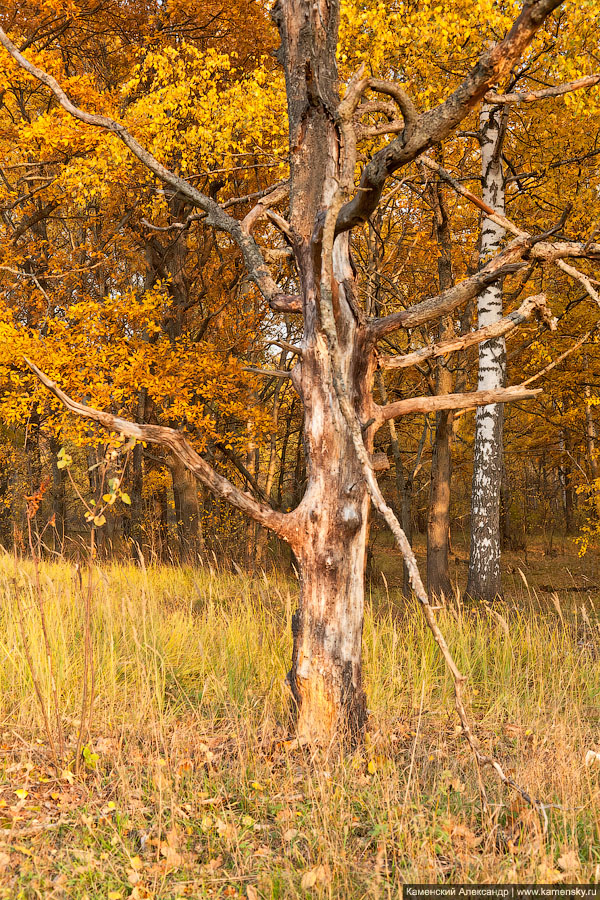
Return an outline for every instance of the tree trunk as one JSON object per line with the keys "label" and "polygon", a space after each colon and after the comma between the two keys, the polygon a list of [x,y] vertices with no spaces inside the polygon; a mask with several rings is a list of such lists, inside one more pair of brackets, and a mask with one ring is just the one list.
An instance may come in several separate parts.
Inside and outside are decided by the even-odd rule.
{"label": "tree trunk", "polygon": [[[294,515],[295,533],[289,537],[300,571],[301,593],[294,621],[294,642],[290,683],[295,700],[298,738],[329,745],[336,736],[352,736],[362,730],[367,712],[362,680],[361,651],[364,604],[364,575],[369,503],[361,466],[335,394],[327,342],[321,321],[320,301],[323,224],[322,210],[328,209],[339,184],[340,144],[336,111],[339,102],[335,61],[339,19],[338,4],[310,4],[304,0],[276,2],[273,13],[282,40],[278,56],[285,69],[288,109],[290,157],[290,225],[302,299],[304,326],[300,372],[295,381],[304,404],[304,438],[307,479],[306,492]],[[350,260],[349,234],[338,235],[333,250],[333,277],[330,285],[345,380],[361,422],[370,421],[374,408],[371,392],[375,353],[354,294],[355,271]],[[365,440],[372,450],[371,428],[365,429]]]}
{"label": "tree trunk", "polygon": [[562,468],[562,472],[564,489],[564,504],[565,526],[565,531],[567,535],[573,534],[575,529],[574,522],[574,504],[572,478],[572,468],[570,460],[568,458]]}
{"label": "tree trunk", "polygon": [[[584,389],[585,402],[584,400],[586,427],[586,447],[589,469],[592,482],[592,487],[591,496],[593,501],[596,520],[600,520],[600,509],[599,470],[596,445],[597,443],[597,431],[596,424],[594,419],[591,401],[591,388],[586,375],[586,383]],[[589,360],[586,353],[583,362],[585,371],[589,373]]]}
{"label": "tree trunk", "polygon": [[[303,383],[310,391],[305,393],[305,448],[308,461],[308,486],[300,507],[300,540],[293,545],[300,572],[301,596],[293,624],[294,643],[290,681],[297,706],[297,735],[313,742],[328,743],[334,733],[350,739],[362,730],[366,716],[366,700],[363,688],[361,659],[364,606],[364,574],[368,528],[369,498],[359,462],[333,392],[325,342],[320,341],[304,352],[302,364]],[[353,349],[360,340],[357,336],[346,345],[346,360],[348,375],[357,356]],[[364,387],[370,385],[371,372],[357,373],[356,386],[363,396]]]}
{"label": "tree trunk", "polygon": [[52,513],[54,518],[53,537],[53,549],[59,553],[63,553],[66,531],[66,470],[58,468],[57,454],[60,448],[60,441],[55,438],[50,438],[49,445],[52,474]]}
{"label": "tree trunk", "polygon": [[179,547],[180,562],[184,564],[197,565],[201,557],[203,545],[200,523],[197,482],[194,476],[183,464],[179,459],[173,457],[170,462]]}
{"label": "tree trunk", "polygon": [[297,400],[293,397],[290,405],[290,409],[282,442],[278,480],[276,499],[276,505],[280,510],[284,504],[285,474],[286,474],[287,452],[294,416]]}
{"label": "tree trunk", "polygon": [[452,589],[449,573],[449,524],[451,465],[452,414],[447,411],[443,411],[436,414],[436,427],[432,458],[430,501],[427,529],[427,578],[428,592],[431,597],[451,597]]}
{"label": "tree trunk", "polygon": [[[407,477],[402,459],[395,422],[392,417],[388,423],[392,453],[394,461],[397,514],[404,532],[410,545],[412,546],[412,521],[411,508],[412,480]],[[405,560],[403,560],[403,594],[407,599],[412,595],[412,589],[410,583],[409,571]],[[382,371],[378,370],[378,382],[382,405],[387,404],[387,392]]]}
{"label": "tree trunk", "polygon": [[[430,495],[427,535],[427,584],[430,597],[451,597],[452,589],[449,573],[449,550],[451,471],[452,460],[453,414],[450,410],[437,412],[435,433],[432,451]],[[436,235],[440,251],[438,262],[439,286],[441,292],[454,284],[452,265],[452,241],[448,213],[439,181],[430,191],[435,220]],[[450,394],[454,389],[454,376],[446,359],[439,357],[436,366],[436,395]],[[440,341],[448,340],[455,336],[452,317],[445,317],[440,324],[438,337]]]}
{"label": "tree trunk", "polygon": [[501,545],[501,549],[518,549],[519,543],[519,539],[514,530],[511,520],[511,501],[510,486],[505,464],[503,459],[501,480],[500,499],[500,523]]}
{"label": "tree trunk", "polygon": [[[144,528],[143,491],[144,480],[143,451],[142,445],[138,442],[133,448],[131,460],[130,496],[131,502],[127,536],[131,543],[131,550],[134,561],[139,561],[139,555],[142,551],[143,546]],[[145,422],[147,392],[145,388],[139,391],[137,421]]]}
{"label": "tree trunk", "polygon": [[[471,544],[467,592],[471,597],[489,602],[502,595],[501,569],[500,502],[503,449],[503,404],[494,404],[477,408],[476,416],[474,458],[471,505]],[[505,187],[501,156],[503,125],[498,108],[483,105],[480,122],[483,189],[483,200],[501,214],[505,212]],[[506,362],[505,341],[503,337],[480,343],[478,390],[486,390],[504,387],[506,380]],[[480,294],[478,302],[478,327],[482,327],[502,319],[502,281],[488,287]],[[504,234],[504,229],[485,218],[482,226],[481,263],[499,251]]]}

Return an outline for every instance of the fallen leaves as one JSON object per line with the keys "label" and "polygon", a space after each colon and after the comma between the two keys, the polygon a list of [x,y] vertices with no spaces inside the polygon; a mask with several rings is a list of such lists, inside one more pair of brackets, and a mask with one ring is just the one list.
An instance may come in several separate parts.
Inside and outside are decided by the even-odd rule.
{"label": "fallen leaves", "polygon": [[316,885],[328,885],[331,881],[331,873],[329,867],[326,865],[320,864],[304,873],[301,880],[301,886],[303,890],[308,890],[312,888]]}
{"label": "fallen leaves", "polygon": [[166,841],[161,842],[160,847],[161,854],[164,858],[164,866],[167,871],[180,867],[184,861],[184,856],[178,851],[179,841],[179,836],[177,830],[173,828],[168,832]]}
{"label": "fallen leaves", "polygon": [[569,850],[560,856],[557,861],[557,866],[562,872],[569,873],[576,873],[580,868],[580,861],[578,853],[574,850]]}

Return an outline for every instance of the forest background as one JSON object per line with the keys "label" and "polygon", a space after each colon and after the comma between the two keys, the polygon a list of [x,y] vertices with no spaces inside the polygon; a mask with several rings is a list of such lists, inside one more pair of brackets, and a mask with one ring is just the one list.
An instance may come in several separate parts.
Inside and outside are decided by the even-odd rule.
{"label": "forest background", "polygon": [[[301,407],[290,378],[298,336],[296,316],[273,314],[249,281],[232,244],[195,224],[186,201],[159,189],[150,173],[112,137],[77,123],[4,54],[2,61],[2,165],[0,403],[0,539],[5,547],[27,548],[26,497],[45,486],[41,508],[46,552],[77,554],[89,531],[83,499],[104,509],[96,540],[101,554],[175,562],[217,556],[261,568],[279,560],[283,550],[264,531],[196,484],[176,458],[148,446],[116,454],[103,430],[76,419],[51,399],[20,359],[27,355],[77,399],[133,420],[185,428],[195,447],[234,482],[285,511],[298,505],[306,483]],[[26,34],[38,65],[54,74],[79,104],[118,114],[165,165],[179,169],[241,216],[262,193],[287,177],[286,115],[282,76],[273,54],[278,39],[264,5],[240,4],[222,13],[199,14],[175,2],[167,13],[128,4],[90,9],[19,6],[3,20]],[[544,391],[535,401],[505,407],[501,526],[503,546],[522,550],[532,534],[552,553],[558,535],[579,538],[582,550],[597,524],[596,410],[599,386],[595,331],[597,309],[582,286],[557,269],[504,283],[506,314],[519,306],[525,292],[544,291],[560,324],[555,334],[534,320],[510,335],[507,355],[509,383],[525,382],[567,350],[568,357],[535,383]],[[412,304],[477,271],[483,212],[420,164],[392,185],[389,197],[354,240],[355,263],[363,275],[365,311],[376,316]],[[594,235],[598,183],[597,88],[542,101],[504,105],[502,157],[507,216],[541,233],[555,224],[568,207],[569,236]],[[422,107],[437,103],[510,21],[514,6],[479,5],[391,12],[383,5],[344,6],[339,56],[342,75],[350,75],[365,59],[378,76],[396,67]],[[435,530],[436,476],[451,500],[441,515],[458,543],[468,542],[474,431],[473,413],[450,415],[451,466],[436,472],[436,415],[406,415],[376,437],[385,494],[402,514],[405,529],[443,542]],[[581,29],[559,14],[512,79],[523,92],[592,75],[597,67],[594,9],[579,8]],[[427,360],[409,370],[380,370],[378,388],[391,399],[469,389],[477,384],[477,346],[462,354]],[[481,183],[480,124],[475,112],[459,134],[435,152],[447,170],[469,191]],[[282,281],[291,279],[287,242],[276,233],[267,238]],[[388,344],[387,353],[425,346],[439,335],[429,325],[409,331],[407,348]],[[473,300],[448,327],[467,333],[477,315]],[[110,479],[117,479],[127,503],[101,500]],[[388,138],[372,135],[368,153]]]}

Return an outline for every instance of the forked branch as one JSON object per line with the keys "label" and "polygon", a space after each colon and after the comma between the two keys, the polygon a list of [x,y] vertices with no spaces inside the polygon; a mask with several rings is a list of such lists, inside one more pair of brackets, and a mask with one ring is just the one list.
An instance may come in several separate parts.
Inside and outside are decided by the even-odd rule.
{"label": "forked branch", "polygon": [[489,103],[496,104],[514,104],[529,103],[551,98],[555,98],[569,93],[592,87],[600,83],[600,73],[580,78],[573,81],[535,91],[512,92],[504,94],[499,94],[491,91],[486,94],[484,99]]}
{"label": "forked branch", "polygon": [[443,103],[417,117],[412,127],[404,132],[375,154],[362,171],[359,186],[353,198],[341,206],[336,223],[336,234],[348,230],[364,222],[376,209],[388,177],[401,167],[408,164],[434,145],[447,137],[502,76],[510,71],[514,63],[520,58],[542,24],[564,0],[529,0],[503,39],[482,54],[477,63],[460,85]]}
{"label": "forked branch", "polygon": [[529,319],[534,313],[552,330],[556,330],[557,321],[549,309],[547,299],[544,293],[527,298],[520,307],[498,321],[490,324],[472,332],[458,336],[449,340],[434,343],[407,354],[394,356],[379,356],[378,363],[379,368],[394,369],[416,366],[429,359],[446,355],[498,337],[504,336]]}

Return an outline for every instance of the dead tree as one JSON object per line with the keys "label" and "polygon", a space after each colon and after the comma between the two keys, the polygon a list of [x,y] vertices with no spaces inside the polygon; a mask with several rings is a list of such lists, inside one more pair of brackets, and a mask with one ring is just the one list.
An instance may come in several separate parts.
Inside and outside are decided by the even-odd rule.
{"label": "dead tree", "polygon": [[[0,41],[21,67],[49,88],[63,108],[81,121],[114,133],[157,178],[198,210],[202,225],[229,235],[242,254],[248,273],[272,310],[302,316],[303,335],[292,380],[304,407],[304,442],[307,465],[307,488],[297,508],[285,514],[245,493],[219,474],[194,450],[180,431],[149,425],[138,425],[75,402],[33,365],[42,382],[72,411],[139,439],[165,445],[211,491],[280,536],[292,546],[300,571],[301,594],[295,618],[291,680],[298,737],[329,744],[338,733],[360,733],[367,716],[361,663],[365,553],[371,500],[393,529],[401,549],[407,554],[412,583],[457,684],[457,705],[466,735],[471,739],[459,693],[462,679],[439,632],[406,538],[380,492],[370,462],[374,434],[386,421],[409,413],[459,409],[534,397],[536,391],[522,387],[406,399],[379,406],[371,394],[379,340],[401,329],[416,327],[450,314],[500,278],[534,265],[547,265],[560,258],[600,256],[600,244],[551,240],[552,234],[534,236],[521,232],[471,277],[407,309],[369,320],[360,306],[351,252],[352,229],[364,223],[377,207],[389,177],[453,134],[463,119],[518,60],[548,16],[561,4],[561,0],[530,0],[503,39],[486,51],[456,90],[441,105],[420,114],[403,87],[358,73],[340,98],[336,62],[339,16],[339,0],[277,0],[272,13],[282,41],[277,56],[285,72],[289,122],[289,212],[287,218],[271,212],[269,198],[264,196],[243,220],[236,219],[218,202],[158,162],[121,123],[77,108],[51,76],[32,65],[1,31]],[[383,95],[397,105],[401,128],[393,120],[387,129],[396,136],[364,165],[357,187],[354,183],[357,124],[363,95]],[[270,272],[263,252],[251,233],[254,223],[268,215],[284,231],[292,249],[298,290],[294,296],[281,291]],[[469,341],[488,339],[485,328]],[[284,202],[280,185],[276,201]]]}

